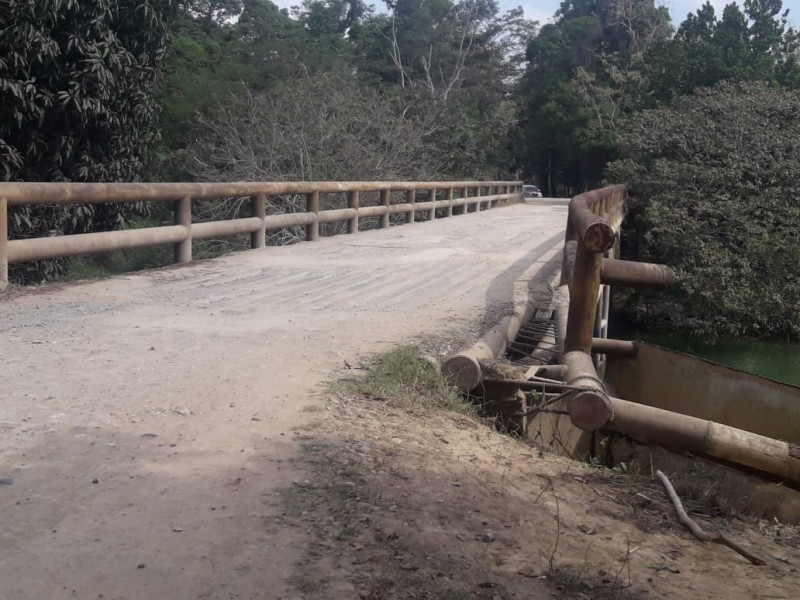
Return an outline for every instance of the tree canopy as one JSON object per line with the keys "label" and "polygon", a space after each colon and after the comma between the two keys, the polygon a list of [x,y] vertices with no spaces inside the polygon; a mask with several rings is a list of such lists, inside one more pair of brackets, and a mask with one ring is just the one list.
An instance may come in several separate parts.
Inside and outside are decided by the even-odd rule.
{"label": "tree canopy", "polygon": [[[48,2],[17,0],[3,3],[0,13],[0,179],[6,181],[135,181],[144,173],[159,138],[158,123],[160,108],[156,93],[165,52],[172,6],[169,0],[55,0]],[[45,233],[75,233],[112,227],[119,223],[120,211],[109,205],[71,207],[17,207],[10,210],[10,237],[25,237]],[[62,271],[63,261],[14,267],[11,275],[24,280]]]}

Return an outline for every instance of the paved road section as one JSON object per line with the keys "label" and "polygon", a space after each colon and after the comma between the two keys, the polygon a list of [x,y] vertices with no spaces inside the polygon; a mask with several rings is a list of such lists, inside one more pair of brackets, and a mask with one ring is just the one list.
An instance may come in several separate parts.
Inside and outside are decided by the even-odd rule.
{"label": "paved road section", "polygon": [[290,579],[305,542],[304,532],[276,526],[281,489],[303,475],[291,461],[298,448],[296,429],[321,418],[325,383],[344,373],[343,365],[405,342],[462,331],[477,337],[477,323],[493,321],[507,311],[519,280],[559,261],[567,213],[566,201],[554,200],[511,206],[480,213],[285,247],[243,252],[220,259],[91,282],[12,291],[0,297],[0,597],[6,600],[110,599],[143,600],[297,598]]}

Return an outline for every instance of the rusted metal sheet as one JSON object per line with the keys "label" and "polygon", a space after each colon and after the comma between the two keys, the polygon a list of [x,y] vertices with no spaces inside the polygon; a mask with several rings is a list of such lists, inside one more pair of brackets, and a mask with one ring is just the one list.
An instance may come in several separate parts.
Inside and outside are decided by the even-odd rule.
{"label": "rusted metal sheet", "polygon": [[794,443],[800,445],[800,388],[644,342],[636,342],[638,352],[635,357],[613,357],[609,359],[606,376],[618,395],[626,399],[658,408],[669,410]]}

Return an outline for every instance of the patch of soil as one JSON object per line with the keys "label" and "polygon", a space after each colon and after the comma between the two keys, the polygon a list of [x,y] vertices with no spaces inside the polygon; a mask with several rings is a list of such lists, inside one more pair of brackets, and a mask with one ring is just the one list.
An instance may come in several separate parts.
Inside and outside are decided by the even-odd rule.
{"label": "patch of soil", "polygon": [[688,509],[704,529],[720,529],[766,559],[767,566],[754,566],[727,548],[694,540],[678,523],[665,492],[649,479],[590,466],[550,454],[499,433],[464,415],[364,399],[332,396],[326,406],[330,416],[311,436],[306,433],[302,462],[312,475],[284,491],[284,509],[274,526],[299,526],[312,540],[293,580],[301,597],[312,599],[359,598],[363,600],[476,599],[498,600],[549,598],[794,598],[800,582],[800,551],[790,544],[781,544],[769,528],[741,520],[722,520]]}

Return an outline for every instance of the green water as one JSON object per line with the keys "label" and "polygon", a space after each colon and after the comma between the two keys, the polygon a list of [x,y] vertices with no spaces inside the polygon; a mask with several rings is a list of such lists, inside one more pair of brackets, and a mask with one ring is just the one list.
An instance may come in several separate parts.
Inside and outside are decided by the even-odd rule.
{"label": "green water", "polygon": [[674,350],[694,355],[749,372],[794,385],[800,386],[800,343],[788,343],[764,341],[751,339],[719,339],[712,343],[707,340],[685,335],[647,334],[640,334],[639,338]]}

